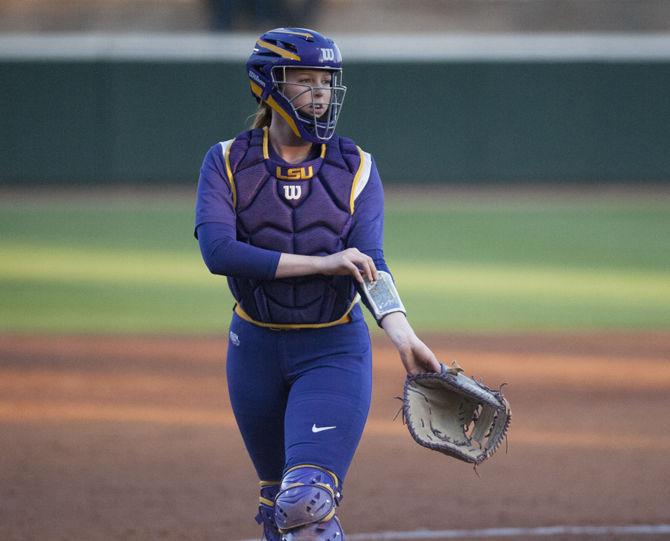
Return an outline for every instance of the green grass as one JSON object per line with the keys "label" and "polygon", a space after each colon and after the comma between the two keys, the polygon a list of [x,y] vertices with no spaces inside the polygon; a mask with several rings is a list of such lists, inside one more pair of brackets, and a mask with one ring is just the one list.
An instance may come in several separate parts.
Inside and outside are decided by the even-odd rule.
{"label": "green grass", "polygon": [[[416,329],[426,330],[647,329],[670,328],[670,201],[638,198],[627,200],[500,200],[389,200],[386,215],[386,256]],[[40,200],[0,202],[0,331],[95,332],[219,332],[226,328],[233,302],[224,278],[210,275],[202,263],[192,232],[192,201],[177,198],[151,201],[105,201],[102,197],[93,201],[60,202]]]}

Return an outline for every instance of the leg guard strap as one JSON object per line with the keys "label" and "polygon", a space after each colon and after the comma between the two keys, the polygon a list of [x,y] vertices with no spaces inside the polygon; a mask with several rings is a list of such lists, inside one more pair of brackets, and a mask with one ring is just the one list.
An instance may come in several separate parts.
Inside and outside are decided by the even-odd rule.
{"label": "leg guard strap", "polygon": [[281,541],[281,535],[276,525],[274,513],[275,499],[280,487],[279,483],[272,482],[260,481],[259,511],[255,518],[257,523],[263,525],[263,539],[269,541]]}

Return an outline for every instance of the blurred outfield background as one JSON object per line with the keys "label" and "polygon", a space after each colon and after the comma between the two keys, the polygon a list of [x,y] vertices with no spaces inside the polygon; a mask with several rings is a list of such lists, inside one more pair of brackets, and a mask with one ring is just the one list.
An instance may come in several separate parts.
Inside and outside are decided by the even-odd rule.
{"label": "blurred outfield background", "polygon": [[105,332],[216,333],[224,331],[233,305],[223,279],[207,274],[192,236],[192,205],[200,160],[209,146],[242,130],[253,108],[242,66],[258,31],[277,25],[312,25],[337,37],[345,58],[345,79],[349,89],[340,129],[376,156],[387,189],[386,254],[414,322],[419,330],[521,331],[525,330],[666,329],[670,326],[670,78],[670,9],[667,2],[474,1],[368,2],[224,2],[168,1],[20,2],[0,0],[0,180],[0,332]]}
{"label": "blurred outfield background", "polygon": [[[518,331],[525,330],[668,329],[670,318],[670,200],[645,194],[635,196],[560,194],[529,197],[520,192],[467,195],[441,190],[421,195],[395,194],[392,189],[387,203],[386,252],[414,324],[422,330]],[[4,200],[1,205],[0,282],[2,331],[93,332],[171,332],[224,333],[233,303],[223,278],[210,275],[201,262],[196,242],[192,236],[192,200],[188,195],[132,195],[114,195],[88,197],[59,195],[55,198]]]}

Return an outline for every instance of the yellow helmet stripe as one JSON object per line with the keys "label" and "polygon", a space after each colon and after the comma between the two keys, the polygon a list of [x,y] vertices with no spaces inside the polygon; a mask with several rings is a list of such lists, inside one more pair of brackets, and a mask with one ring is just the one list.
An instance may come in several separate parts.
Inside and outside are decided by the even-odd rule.
{"label": "yellow helmet stripe", "polygon": [[300,61],[301,57],[293,53],[263,40],[257,39],[257,44],[278,54],[284,58],[292,59],[293,60]]}
{"label": "yellow helmet stripe", "polygon": [[[271,108],[278,112],[287,123],[293,132],[297,137],[302,137],[294,120],[285,110],[281,108],[277,102],[270,95],[266,101],[266,102]],[[251,90],[253,94],[261,98],[262,94],[262,90],[260,86],[252,81],[250,81]]]}
{"label": "yellow helmet stripe", "polygon": [[254,82],[250,81],[250,85],[252,93],[258,97],[261,98],[262,94],[262,90],[260,86]]}
{"label": "yellow helmet stripe", "polygon": [[278,112],[287,123],[295,135],[300,138],[302,137],[294,120],[284,109],[280,107],[273,97],[269,96],[267,100],[267,104],[273,109]]}
{"label": "yellow helmet stripe", "polygon": [[309,33],[305,32],[297,32],[288,30],[288,29],[283,28],[278,30],[274,32],[293,35],[301,36],[309,39],[313,38],[313,35]]}
{"label": "yellow helmet stripe", "polygon": [[[295,135],[300,138],[302,137],[294,120],[285,110],[280,107],[273,97],[269,96],[265,102],[273,109],[278,112],[287,123]],[[251,89],[253,94],[261,98],[262,94],[262,90],[260,86],[250,80]],[[264,145],[264,156],[267,160],[268,156],[266,151],[267,147]]]}

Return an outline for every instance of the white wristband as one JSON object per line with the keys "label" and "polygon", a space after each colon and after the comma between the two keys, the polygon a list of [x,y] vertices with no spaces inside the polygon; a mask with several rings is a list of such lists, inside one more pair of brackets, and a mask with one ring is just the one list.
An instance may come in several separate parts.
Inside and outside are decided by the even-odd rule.
{"label": "white wristband", "polygon": [[373,312],[374,317],[378,322],[386,315],[395,312],[407,313],[396,289],[390,274],[384,271],[378,271],[378,280],[371,282],[364,281],[363,291]]}

